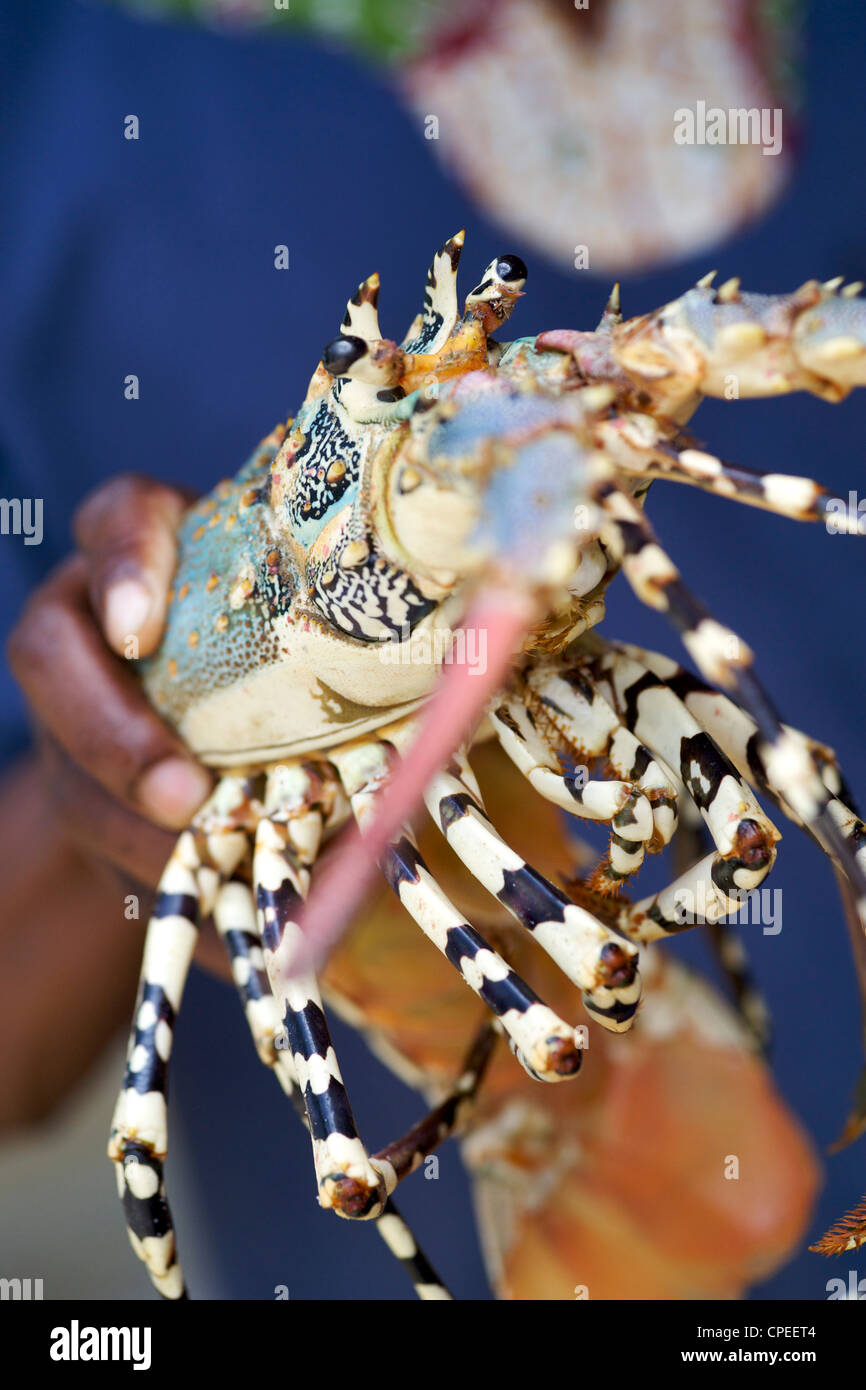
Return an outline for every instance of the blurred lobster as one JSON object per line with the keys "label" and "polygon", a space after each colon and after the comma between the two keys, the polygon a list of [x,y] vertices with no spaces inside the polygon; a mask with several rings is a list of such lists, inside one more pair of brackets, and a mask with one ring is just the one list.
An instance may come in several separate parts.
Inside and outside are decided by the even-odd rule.
{"label": "blurred lobster", "polygon": [[[866,836],[831,750],[782,724],[755,674],[751,650],[689,594],[646,519],[642,502],[653,479],[667,477],[803,521],[830,517],[833,502],[815,482],[783,474],[751,474],[693,446],[682,429],[703,396],[768,396],[801,389],[835,402],[866,380],[866,317],[857,287],[811,281],[785,297],[742,293],[735,279],[714,290],[711,275],[661,310],[623,322],[616,287],[595,332],[554,331],[504,344],[493,338],[522,294],[527,268],[512,254],[493,260],[459,312],[456,278],[463,233],[444,243],[429,269],[424,307],[401,344],[380,337],[377,275],[360,284],[292,422],[274,429],[237,476],[192,508],[181,529],[179,562],[164,641],[140,672],[150,699],[206,764],[226,769],[166,865],[150,922],[124,1086],[109,1140],[132,1243],[166,1298],[186,1296],[165,1194],[166,1080],[173,1030],[200,922],[211,914],[225,944],[255,1044],[311,1131],[320,1205],[374,1223],[425,1299],[451,1297],[394,1207],[393,1189],[449,1135],[464,1132],[464,1156],[476,1178],[485,1252],[496,1291],[508,1297],[678,1297],[729,1296],[780,1260],[800,1234],[816,1177],[806,1144],[774,1095],[753,1043],[765,1024],[736,941],[720,924],[771,871],[779,838],[753,787],[809,832],[832,859],[850,907],[866,922]],[[404,1137],[371,1156],[360,1139],[331,1041],[316,976],[328,953],[323,989],[386,1060],[429,1095],[434,1109]],[[599,637],[606,588],[620,568],[640,600],[670,617],[701,677],[656,654]],[[641,992],[637,950],[696,923],[710,924],[741,997],[743,1020],[680,965],[648,953],[649,994],[630,1040]],[[670,844],[687,807],[714,846],[660,891],[634,902],[621,891],[646,857]],[[575,848],[564,838],[560,811],[610,827],[608,851],[591,872],[574,878]],[[350,937],[334,951],[380,865],[396,899],[376,898]],[[866,1240],[866,1220],[854,1212],[818,1248],[850,1249]],[[588,1046],[593,1060],[578,1088],[536,1085],[575,1077]],[[432,820],[420,840],[407,825],[423,798]],[[440,955],[407,933],[407,911]],[[724,1164],[748,1154],[737,1184]],[[523,1069],[494,1051],[503,1036]],[[588,1022],[573,1024],[579,990]],[[857,1109],[847,1137],[864,1127]]]}

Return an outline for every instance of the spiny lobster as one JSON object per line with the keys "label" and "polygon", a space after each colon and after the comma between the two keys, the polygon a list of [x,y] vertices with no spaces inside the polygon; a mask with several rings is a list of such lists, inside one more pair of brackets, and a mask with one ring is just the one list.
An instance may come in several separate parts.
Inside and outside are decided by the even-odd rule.
{"label": "spiny lobster", "polygon": [[[765,396],[802,389],[834,402],[866,380],[866,316],[855,286],[810,281],[784,297],[743,293],[735,279],[714,290],[711,275],[664,308],[624,322],[616,286],[595,332],[551,331],[505,344],[493,338],[523,293],[527,268],[514,254],[493,260],[459,311],[456,282],[463,232],[444,243],[429,269],[424,305],[401,345],[380,336],[377,275],[360,284],[293,420],[272,430],[234,480],[222,483],[186,515],[164,641],[140,669],[147,695],[205,763],[226,771],[178,843],[161,879],[149,927],[126,1075],[109,1140],[132,1243],[163,1296],[185,1297],[165,1191],[166,1075],[177,1013],[200,922],[211,915],[225,943],[257,1051],[287,1091],[312,1137],[319,1203],[345,1217],[373,1220],[425,1299],[450,1297],[393,1206],[394,1187],[477,1109],[466,1151],[472,1164],[503,1161],[551,1184],[572,1164],[575,1134],[561,1087],[537,1108],[491,1055],[500,1034],[533,1082],[574,1078],[591,1035],[604,1084],[616,1089],[616,1047],[635,1060],[635,1043],[602,1037],[630,1029],[639,1005],[638,949],[701,921],[713,930],[772,869],[778,836],[753,787],[809,832],[832,859],[862,925],[866,920],[866,836],[831,750],[783,724],[755,674],[752,652],[690,594],[650,527],[642,503],[653,479],[671,479],[804,521],[828,516],[830,499],[814,481],[776,473],[752,474],[695,447],[682,430],[703,396]],[[468,991],[451,1014],[445,1063],[399,1013],[405,926],[380,949],[396,998],[385,1005],[348,942],[326,968],[329,991],[405,1075],[439,1094],[439,1104],[406,1137],[371,1157],[359,1137],[325,1019],[315,972],[357,908],[378,864],[402,907],[488,1010],[450,1091],[442,1079],[461,1037]],[[555,808],[610,827],[609,849],[591,874],[560,887],[496,831],[468,757],[502,785],[502,753],[513,766],[503,816],[543,827],[538,854],[547,868],[559,833]],[[650,954],[654,989],[642,1011],[647,1049],[689,1025],[696,1049],[719,1037],[756,1085],[742,1032],[705,988]],[[670,617],[701,676],[662,656],[599,637],[607,587],[620,569],[642,602]],[[633,902],[620,891],[644,860],[671,842],[684,809],[696,807],[714,846],[661,891]],[[455,904],[405,824],[422,800],[468,877]],[[725,953],[756,1034],[763,1024],[736,942],[726,937]],[[856,1214],[823,1239],[821,1250],[852,1248],[866,1240],[866,1223]],[[506,1270],[504,1237],[487,1237],[497,1288],[514,1294],[521,1277]],[[466,632],[483,634],[481,669],[458,654]],[[511,964],[520,956],[556,1007],[543,1000]],[[450,999],[431,958],[428,999]],[[579,989],[590,1027],[566,1020]],[[531,960],[504,910],[532,940]],[[496,1104],[478,1094],[486,1071]]]}

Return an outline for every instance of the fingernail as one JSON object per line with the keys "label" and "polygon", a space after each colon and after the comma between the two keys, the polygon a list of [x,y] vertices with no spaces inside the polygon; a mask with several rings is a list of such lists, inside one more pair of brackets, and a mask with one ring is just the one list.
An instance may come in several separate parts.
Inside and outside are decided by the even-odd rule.
{"label": "fingernail", "polygon": [[138,779],[137,796],[144,810],[152,817],[173,828],[183,828],[199,808],[211,790],[211,779],[202,767],[181,757],[169,756],[151,767]]}
{"label": "fingernail", "polygon": [[135,579],[123,579],[112,584],[107,591],[105,602],[105,628],[108,639],[116,649],[123,650],[130,639],[138,635],[150,612],[152,601],[150,592],[142,581]]}

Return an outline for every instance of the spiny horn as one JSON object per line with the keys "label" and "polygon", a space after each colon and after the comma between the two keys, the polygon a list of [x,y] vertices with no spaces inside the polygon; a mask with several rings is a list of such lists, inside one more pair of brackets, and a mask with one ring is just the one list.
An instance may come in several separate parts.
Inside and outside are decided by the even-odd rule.
{"label": "spiny horn", "polygon": [[413,321],[403,343],[404,351],[415,353],[434,351],[447,340],[459,317],[457,290],[457,270],[465,239],[465,230],[461,230],[446,240],[436,253],[427,274],[423,310]]}
{"label": "spiny horn", "polygon": [[370,343],[379,340],[381,336],[378,318],[378,299],[380,284],[378,273],[374,273],[361,283],[355,293],[348,302],[345,315],[341,327],[341,335],[359,337]]}
{"label": "spiny horn", "polygon": [[720,286],[716,293],[716,300],[720,303],[731,303],[735,302],[739,299],[740,287],[740,281],[739,277],[731,277]]}
{"label": "spiny horn", "polygon": [[599,324],[599,328],[622,322],[620,283],[616,282],[612,288]]}

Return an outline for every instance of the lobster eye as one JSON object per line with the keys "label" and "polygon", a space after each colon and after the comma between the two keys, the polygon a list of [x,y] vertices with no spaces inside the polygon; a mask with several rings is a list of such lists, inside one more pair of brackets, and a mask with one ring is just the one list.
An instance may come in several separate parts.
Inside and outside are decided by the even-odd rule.
{"label": "lobster eye", "polygon": [[499,279],[505,282],[525,281],[528,273],[526,265],[520,257],[512,254],[507,254],[500,257],[496,262],[495,271]]}
{"label": "lobster eye", "polygon": [[334,376],[345,375],[354,363],[358,361],[367,351],[367,344],[362,338],[351,335],[340,335],[327,344],[322,355],[322,363],[327,371]]}

